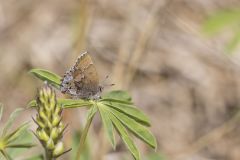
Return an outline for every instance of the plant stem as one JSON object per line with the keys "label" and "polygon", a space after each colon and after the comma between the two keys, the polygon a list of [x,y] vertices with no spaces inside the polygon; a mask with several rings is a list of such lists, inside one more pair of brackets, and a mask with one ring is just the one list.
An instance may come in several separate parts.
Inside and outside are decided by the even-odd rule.
{"label": "plant stem", "polygon": [[50,153],[48,149],[45,149],[46,160],[55,160],[55,158],[53,158],[51,151]]}
{"label": "plant stem", "polygon": [[76,158],[76,160],[80,160],[82,151],[84,147],[84,145],[88,131],[89,129],[94,116],[93,116],[89,119],[88,120],[86,124],[80,139],[80,143],[78,147]]}

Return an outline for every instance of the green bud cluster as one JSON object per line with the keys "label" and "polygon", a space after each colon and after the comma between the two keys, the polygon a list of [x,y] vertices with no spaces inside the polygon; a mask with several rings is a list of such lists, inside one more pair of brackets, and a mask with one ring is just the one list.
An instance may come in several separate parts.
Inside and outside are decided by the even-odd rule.
{"label": "green bud cluster", "polygon": [[38,138],[45,149],[47,159],[52,159],[58,157],[64,153],[64,146],[62,140],[63,134],[65,127],[61,120],[62,120],[62,115],[61,117],[62,109],[57,102],[56,97],[56,95],[54,91],[50,86],[46,85],[41,89],[39,90],[37,100],[37,114],[35,119],[34,120],[38,126],[35,133],[37,137]]}

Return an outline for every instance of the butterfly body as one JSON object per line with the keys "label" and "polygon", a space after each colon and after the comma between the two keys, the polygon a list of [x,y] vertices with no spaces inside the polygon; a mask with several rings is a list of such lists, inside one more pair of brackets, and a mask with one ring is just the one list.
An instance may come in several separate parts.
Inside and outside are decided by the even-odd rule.
{"label": "butterfly body", "polygon": [[102,91],[103,87],[99,85],[99,80],[97,72],[95,67],[90,56],[87,52],[85,52],[78,57],[76,62],[74,66],[69,69],[64,75],[62,80],[60,89],[62,93],[68,94],[74,98],[79,99],[98,99],[100,98],[100,94]]}

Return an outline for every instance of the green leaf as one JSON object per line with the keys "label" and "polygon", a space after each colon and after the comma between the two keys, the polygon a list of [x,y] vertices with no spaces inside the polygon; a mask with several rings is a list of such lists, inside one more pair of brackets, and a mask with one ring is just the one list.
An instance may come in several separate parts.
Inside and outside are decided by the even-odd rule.
{"label": "green leaf", "polygon": [[12,160],[12,159],[8,153],[4,150],[0,150],[0,151],[6,160]]}
{"label": "green leaf", "polygon": [[10,116],[6,124],[3,129],[2,134],[2,136],[5,136],[12,125],[15,119],[20,113],[20,112],[24,110],[21,108],[19,108],[15,110]]}
{"label": "green leaf", "polygon": [[238,25],[240,20],[240,9],[234,9],[230,10],[222,10],[217,12],[206,21],[203,26],[203,31],[209,35],[213,35],[224,29],[225,27],[230,26]]}
{"label": "green leaf", "polygon": [[64,108],[73,108],[84,107],[88,106],[89,107],[93,106],[93,103],[92,102],[88,100],[76,99],[59,99],[57,100],[60,105]]}
{"label": "green leaf", "polygon": [[125,101],[131,101],[132,99],[130,95],[129,96],[128,92],[120,90],[117,90],[109,92],[102,96],[102,98],[107,99],[115,99]]}
{"label": "green leaf", "polygon": [[34,69],[30,70],[30,72],[31,73],[35,76],[41,80],[46,81],[50,84],[57,88],[58,90],[60,87],[61,81],[61,77],[58,75],[49,71],[41,69]]}
{"label": "green leaf", "polygon": [[119,134],[125,144],[133,156],[136,160],[140,160],[140,157],[139,152],[136,146],[130,136],[129,136],[127,131],[120,121],[111,113],[109,112],[107,112],[109,117],[113,123]]}
{"label": "green leaf", "polygon": [[[19,145],[26,145],[26,147],[29,145],[33,145],[32,146],[35,144],[32,144],[35,139],[35,136],[33,139],[33,134],[28,131],[29,130],[24,130],[24,132],[20,134],[20,136],[15,141],[8,145],[8,147],[10,146],[14,146],[12,147]],[[29,155],[25,152],[27,151],[28,153],[29,149],[28,148],[23,148],[25,147],[21,148],[22,147],[18,148],[13,148],[9,147],[7,151],[8,151],[9,155],[11,155],[12,158],[17,159],[16,157],[20,156],[21,157],[23,155]],[[23,157],[26,158],[26,157],[27,156]]]}
{"label": "green leaf", "polygon": [[[57,99],[58,103],[59,104],[64,108],[71,108],[86,107],[90,107],[94,104],[91,101],[79,99]],[[36,104],[36,100],[33,100],[31,101],[27,104],[28,108],[36,107],[37,103]]]}
{"label": "green leaf", "polygon": [[104,107],[102,107],[102,104],[98,104],[99,109],[102,120],[103,121],[104,129],[107,134],[107,136],[111,144],[115,151],[116,145],[115,138],[114,134],[113,125],[109,117],[108,116],[108,115],[104,109]]}
{"label": "green leaf", "polygon": [[32,100],[27,104],[27,108],[32,108],[37,106],[37,104],[36,100]]}
{"label": "green leaf", "polygon": [[83,153],[84,148],[84,144],[86,140],[87,135],[91,124],[95,114],[97,111],[97,106],[95,105],[89,109],[87,115],[87,122],[85,126],[80,139],[80,143],[78,147],[78,150],[76,155],[76,159],[80,159],[81,155],[82,151]]}
{"label": "green leaf", "polygon": [[25,144],[13,144],[7,145],[6,149],[7,148],[33,148],[31,147],[37,146],[31,143],[26,144],[28,143]]}
{"label": "green leaf", "polygon": [[155,149],[156,149],[157,145],[156,139],[155,138],[149,130],[145,127],[138,123],[137,122],[126,115],[112,108],[108,107],[106,107],[106,109],[117,117],[133,134],[134,132],[134,135],[146,143],[151,147]]}
{"label": "green leaf", "polygon": [[132,105],[126,104],[106,102],[101,102],[104,104],[123,113],[126,114],[137,121],[138,122],[144,125],[149,126],[150,126],[150,121],[148,117],[142,112],[139,109]]}
{"label": "green leaf", "polygon": [[27,128],[29,123],[28,122],[23,124],[14,131],[9,134],[5,137],[4,138],[5,142],[6,140],[7,145],[8,145],[12,142],[16,140],[18,138],[23,134],[25,133],[22,131],[26,131],[26,127]]}
{"label": "green leaf", "polygon": [[3,105],[4,104],[0,103],[0,120],[1,122],[3,111]]}
{"label": "green leaf", "polygon": [[38,156],[34,156],[26,159],[27,160],[44,160],[44,156],[42,155],[36,155]]}
{"label": "green leaf", "polygon": [[97,111],[97,107],[95,104],[90,110],[89,108],[87,115],[87,119],[88,121],[93,118],[95,114]]}
{"label": "green leaf", "polygon": [[240,42],[240,30],[235,34],[234,35],[234,36],[230,42],[228,43],[226,48],[227,52],[232,53],[234,50],[234,48],[235,50]]}
{"label": "green leaf", "polygon": [[104,99],[100,99],[99,102],[112,102],[115,103],[113,102],[124,104],[134,104],[132,102],[126,101],[116,99],[106,98],[102,98]]}

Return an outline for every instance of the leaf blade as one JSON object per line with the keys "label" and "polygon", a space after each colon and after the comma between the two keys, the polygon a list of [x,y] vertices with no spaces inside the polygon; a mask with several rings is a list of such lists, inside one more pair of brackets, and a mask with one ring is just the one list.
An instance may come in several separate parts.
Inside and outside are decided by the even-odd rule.
{"label": "leaf blade", "polygon": [[41,80],[46,81],[50,84],[57,88],[58,89],[60,89],[61,79],[62,78],[58,75],[47,70],[41,69],[33,69],[29,71],[29,73],[33,74],[33,75]]}
{"label": "leaf blade", "polygon": [[10,128],[12,126],[13,122],[16,118],[21,112],[22,110],[23,112],[23,108],[18,108],[13,112],[12,112],[6,124],[3,129],[2,134],[2,136],[5,136]]}
{"label": "leaf blade", "polygon": [[140,124],[138,123],[134,120],[130,118],[126,115],[118,111],[111,108],[108,108],[106,109],[119,119],[119,121],[131,131],[134,135],[154,149],[156,149],[157,145],[156,139],[155,138],[149,130]]}
{"label": "leaf blade", "polygon": [[115,127],[118,131],[120,136],[124,142],[126,146],[129,150],[133,156],[136,160],[140,160],[140,155],[138,150],[136,146],[133,141],[128,134],[127,130],[125,128],[121,123],[114,115],[109,112],[108,111],[108,115],[113,123]]}
{"label": "leaf blade", "polygon": [[120,90],[115,90],[110,92],[109,92],[103,95],[102,98],[107,99],[115,99],[125,101],[131,101],[132,99],[130,95],[129,96],[128,92]]}
{"label": "leaf blade", "polygon": [[103,109],[105,108],[100,106],[102,105],[98,105],[99,110],[103,123],[104,129],[107,134],[108,139],[110,142],[114,150],[116,149],[116,143],[114,134],[113,125],[105,110]]}
{"label": "leaf blade", "polygon": [[150,126],[150,121],[148,117],[142,112],[139,109],[132,105],[117,103],[113,103],[109,102],[111,103],[104,102],[105,105],[117,110],[131,117],[137,121],[138,122],[146,126]]}

